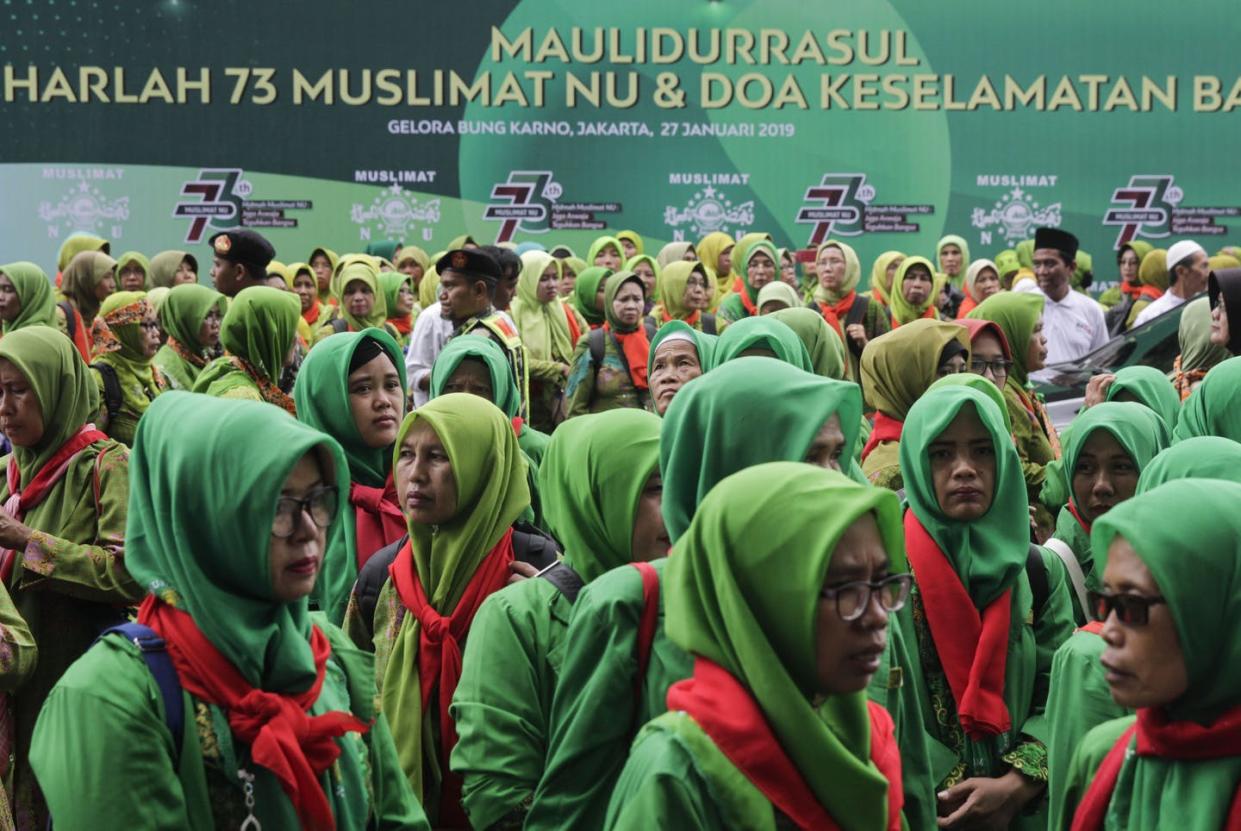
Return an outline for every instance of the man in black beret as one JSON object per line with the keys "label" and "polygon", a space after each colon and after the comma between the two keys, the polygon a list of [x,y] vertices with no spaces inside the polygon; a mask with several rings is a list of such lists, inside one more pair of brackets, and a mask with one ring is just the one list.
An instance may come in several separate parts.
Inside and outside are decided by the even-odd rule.
{"label": "man in black beret", "polygon": [[[1075,235],[1058,228],[1037,228],[1035,236],[1035,249],[1033,255],[1033,268],[1038,284],[1037,292],[1044,296],[1043,333],[1047,342],[1046,365],[1077,359],[1103,346],[1109,338],[1102,307],[1085,293],[1072,290],[1071,281],[1075,269],[1079,243]],[[1053,370],[1031,373],[1036,380],[1044,380],[1054,375]]]}
{"label": "man in black beret", "polygon": [[233,297],[244,288],[266,284],[267,266],[275,258],[275,250],[269,241],[255,231],[245,228],[217,233],[209,239],[213,254],[212,278],[216,289],[228,297]]}

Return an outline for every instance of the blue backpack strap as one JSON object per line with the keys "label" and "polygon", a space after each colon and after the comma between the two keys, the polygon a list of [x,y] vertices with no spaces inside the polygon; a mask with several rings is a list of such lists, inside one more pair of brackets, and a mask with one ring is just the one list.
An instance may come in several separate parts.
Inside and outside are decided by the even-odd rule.
{"label": "blue backpack strap", "polygon": [[174,739],[174,764],[179,763],[185,718],[182,690],[178,675],[166,647],[165,641],[150,627],[133,621],[107,628],[99,634],[99,638],[115,633],[138,646],[146,665],[157,685],[164,705],[166,725]]}

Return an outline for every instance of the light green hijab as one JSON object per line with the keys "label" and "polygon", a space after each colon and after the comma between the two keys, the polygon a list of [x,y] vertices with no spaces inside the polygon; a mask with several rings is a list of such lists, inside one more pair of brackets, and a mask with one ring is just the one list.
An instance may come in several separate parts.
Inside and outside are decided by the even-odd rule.
{"label": "light green hijab", "polygon": [[764,305],[774,300],[783,303],[785,308],[797,308],[803,306],[803,300],[796,289],[779,279],[775,279],[763,287],[758,293],[756,303],[761,316]]}
{"label": "light green hijab", "polygon": [[1180,397],[1165,374],[1152,366],[1131,366],[1118,369],[1115,374],[1115,379],[1109,388],[1106,397],[1107,401],[1113,401],[1122,394],[1128,394],[1157,414],[1167,426],[1169,431],[1175,426],[1181,405]]}
{"label": "light green hijab", "polygon": [[596,306],[596,296],[600,283],[607,279],[613,274],[612,270],[595,266],[590,266],[578,272],[570,302],[591,326],[601,326],[605,318],[602,310]]}
{"label": "light green hijab", "polygon": [[834,414],[838,415],[845,441],[841,460],[853,459],[863,407],[857,385],[823,378],[774,359],[763,357],[746,357],[733,360],[688,383],[677,393],[664,416],[661,430],[660,463],[664,489],[661,513],[673,543],[686,531],[699,503],[718,482],[738,470],[770,461],[802,461],[823,424]]}
{"label": "light green hijab", "polygon": [[[838,240],[830,239],[816,248],[815,261],[816,265],[823,251],[829,247],[834,247],[841,251],[846,264],[844,280],[839,289],[835,291],[827,291],[816,279],[816,285],[814,291],[814,298],[818,303],[835,304],[845,299],[851,292],[855,291],[860,279],[861,273],[860,263],[855,250],[850,246]],[[886,274],[886,262],[883,267]],[[896,252],[887,252],[891,254]]]}
{"label": "light green hijab", "polygon": [[[1028,499],[1020,458],[1002,418],[1001,410],[990,397],[968,386],[955,386],[928,391],[910,409],[904,423],[900,444],[900,464],[910,510],[943,552],[978,609],[986,607],[1014,584],[1025,568],[1029,553],[1029,526]],[[941,510],[934,488],[929,448],[966,406],[972,407],[990,436],[994,448],[995,484],[991,507],[981,518],[967,523],[948,519]]]}
{"label": "light green hijab", "polygon": [[682,261],[686,253],[694,249],[694,244],[689,241],[675,241],[664,245],[659,252],[657,258],[658,265],[662,269],[678,261]]}
{"label": "light green hijab", "polygon": [[[630,230],[622,230],[615,235],[618,240],[627,240],[633,244],[636,252],[635,256],[639,256],[644,254],[644,243],[643,239],[636,231]],[[623,259],[624,253],[623,248],[621,252]]]}
{"label": "light green hijab", "polygon": [[173,288],[176,273],[185,260],[189,259],[194,266],[194,270],[197,275],[197,261],[189,252],[173,250],[160,252],[151,258],[149,274],[152,287]]}
{"label": "light green hijab", "polygon": [[96,296],[96,290],[99,284],[109,273],[114,271],[117,262],[112,257],[90,249],[74,256],[62,273],[61,290],[65,297],[72,300],[86,325],[91,325],[97,315],[101,301]]}
{"label": "light green hijab", "polygon": [[7,334],[0,341],[0,357],[11,362],[30,384],[43,414],[43,435],[38,443],[30,447],[14,446],[13,452],[22,485],[28,484],[55,452],[98,412],[100,404],[97,387],[86,364],[72,342],[52,326],[31,326]]}
{"label": "light green hijab", "polygon": [[700,262],[683,261],[678,258],[672,261],[657,272],[656,287],[656,299],[666,316],[676,320],[685,320],[693,314],[684,304],[684,300],[690,276],[696,273],[704,279],[706,286],[704,293],[707,298],[711,297],[714,291],[713,282],[707,273],[706,267]]}
{"label": "light green hijab", "polygon": [[1181,372],[1187,372],[1197,369],[1208,370],[1231,356],[1226,347],[1213,344],[1210,340],[1211,311],[1209,298],[1201,297],[1187,302],[1182,311],[1178,332],[1178,338],[1181,351]]}
{"label": "light green hijab", "polygon": [[146,256],[136,251],[130,251],[122,254],[118,257],[116,266],[118,286],[120,281],[120,275],[129,265],[137,265],[143,273],[143,286],[141,291],[146,291],[153,287],[151,276],[150,262]]}
{"label": "light green hijab", "polygon": [[619,261],[623,264],[626,259],[624,248],[619,239],[614,236],[605,236],[597,237],[592,243],[585,259],[589,267],[594,267],[596,258],[599,254],[606,246],[611,245],[615,248]]}
{"label": "light green hijab", "polygon": [[660,419],[652,414],[632,407],[572,418],[556,428],[539,468],[539,484],[549,528],[564,547],[564,561],[588,583],[605,572],[631,562],[633,528],[639,500],[649,476],[658,470]]}
{"label": "light green hijab", "polygon": [[965,347],[967,358],[971,347],[968,330],[959,324],[926,319],[919,319],[884,334],[868,343],[862,354],[860,365],[861,381],[866,402],[871,407],[898,421],[903,421],[912,406],[936,380],[941,354],[950,341],[955,341]]}
{"label": "light green hijab", "polygon": [[300,318],[300,302],[295,294],[266,286],[253,286],[244,289],[233,298],[222,321],[220,339],[227,351],[245,360],[272,382],[278,380],[297,331],[297,322]]}
{"label": "light green hijab", "polygon": [[1196,436],[1217,435],[1237,441],[1241,440],[1241,358],[1228,358],[1209,371],[1198,388],[1183,403],[1174,432],[1174,442]]}
{"label": "light green hijab", "polygon": [[[411,293],[416,296],[416,291],[413,286],[412,277],[400,271],[390,271],[388,272],[380,272],[377,276],[379,285],[384,297],[388,318],[396,317],[395,310],[399,302],[399,294],[403,286],[408,286]],[[295,277],[298,273],[291,268]]]}
{"label": "light green hijab", "polygon": [[1169,482],[1181,479],[1218,479],[1241,483],[1241,443],[1225,438],[1213,436],[1201,436],[1187,439],[1160,452],[1142,469],[1136,492],[1140,494]]}
{"label": "light green hijab", "polygon": [[108,364],[116,370],[124,402],[130,411],[140,415],[145,412],[151,401],[163,391],[156,381],[152,368],[152,357],[146,356],[143,346],[145,338],[142,328],[142,320],[154,312],[144,292],[115,292],[102,303],[98,314],[114,338],[106,338],[102,346],[98,337],[94,345],[95,361]]}
{"label": "light green hijab", "polygon": [[444,387],[462,361],[471,358],[479,360],[487,367],[493,390],[493,403],[502,410],[509,419],[516,417],[520,408],[520,397],[506,358],[501,347],[490,338],[478,337],[455,337],[448,341],[433,364],[430,385],[430,396],[433,400],[444,394]]}
{"label": "light green hijab", "polygon": [[[364,255],[350,255],[342,260],[340,268],[333,280],[340,301],[339,310],[342,317],[348,324],[351,331],[357,332],[369,328],[383,328],[388,316],[388,306],[385,294],[380,286],[378,268]],[[355,282],[360,282],[369,287],[374,297],[374,302],[370,313],[364,318],[355,317],[349,311],[344,295],[349,284]]]}
{"label": "light green hijab", "polygon": [[890,305],[891,283],[887,274],[888,267],[896,260],[905,258],[906,255],[902,252],[894,250],[890,250],[881,253],[872,266],[870,282],[870,288],[873,295],[883,304]]}
{"label": "light green hijab", "polygon": [[959,288],[971,263],[971,259],[969,245],[963,237],[949,234],[942,237],[936,245],[936,261],[938,268],[934,270],[947,275],[942,260],[942,250],[947,245],[955,245],[961,250],[962,260],[960,272],[952,281],[953,285]]}
{"label": "light green hijab", "polygon": [[159,309],[160,324],[168,336],[174,339],[188,350],[195,353],[202,353],[203,346],[199,339],[199,333],[204,320],[213,309],[218,309],[224,315],[227,305],[227,298],[216,290],[197,284],[182,284],[172,288]]}
{"label": "light green hijab", "polygon": [[848,365],[844,344],[840,337],[827,323],[823,316],[813,309],[801,307],[780,310],[768,316],[789,327],[802,342],[808,353],[812,370],[816,375],[835,380],[846,380]]}
{"label": "light green hijab", "polygon": [[[819,598],[836,544],[852,524],[867,513],[875,517],[894,573],[904,572],[905,562],[898,501],[892,492],[856,484],[840,474],[801,463],[777,462],[755,466],[725,478],[707,495],[669,562],[664,582],[667,634],[675,644],[722,667],[752,695],[783,750],[787,753],[822,807],[844,828],[881,829],[887,826],[889,782],[870,762],[870,723],[865,692],[831,696],[816,704],[816,627],[820,606]],[[790,513],[788,505],[832,505],[831,511]]]}
{"label": "light green hijab", "polygon": [[554,267],[558,283],[561,272],[561,263],[545,251],[533,250],[521,255],[522,268],[517,284],[516,295],[511,305],[510,312],[529,356],[533,359],[570,364],[576,344],[568,323],[569,311],[556,295],[547,304],[538,300],[538,283],[549,266]]}
{"label": "light green hijab", "polygon": [[[317,674],[310,645],[311,627],[307,598],[285,604],[276,599],[270,582],[269,547],[277,500],[288,475],[303,456],[315,451],[326,483],[342,487],[340,504],[344,505],[344,460],[334,440],[268,405],[255,402],[220,399],[172,391],[153,402],[150,413],[140,421],[129,463],[130,486],[124,562],[132,577],[156,597],[189,614],[205,636],[253,686],[272,692],[299,692],[310,688]],[[341,520],[339,510],[329,534]]]}
{"label": "light green hijab", "polygon": [[106,239],[94,235],[83,233],[75,233],[66,239],[59,250],[57,266],[59,272],[64,272],[69,263],[80,253],[89,251],[107,254],[110,244]]}
{"label": "light green hijab", "polygon": [[779,280],[780,258],[774,245],[770,241],[766,234],[760,235],[747,235],[739,242],[734,250],[733,268],[735,276],[740,278],[745,291],[750,301],[756,303],[759,290],[751,285],[748,274],[750,262],[757,254],[762,253],[771,259],[775,272],[774,281]]}
{"label": "light green hijab", "polygon": [[[925,257],[906,257],[898,268],[888,294],[888,305],[898,327],[906,325],[923,318],[927,311],[935,305],[942,284],[940,276]],[[917,306],[911,305],[903,295],[902,287],[909,270],[916,265],[922,265],[931,275],[932,287],[926,300]]]}
{"label": "light green hijab", "polygon": [[758,348],[770,349],[776,358],[806,372],[812,372],[813,368],[806,348],[795,332],[785,324],[768,315],[744,318],[728,326],[719,337],[714,349],[713,367],[718,367],[741,356],[747,349]]}
{"label": "light green hijab", "polygon": [[1027,362],[1030,341],[1036,325],[1042,317],[1045,299],[1041,294],[1026,292],[1010,292],[1006,291],[992,295],[967,314],[967,318],[993,321],[1000,327],[1010,348],[1013,363],[1008,378],[1022,388],[1027,384],[1029,372]]}
{"label": "light green hijab", "polygon": [[13,284],[20,307],[18,314],[14,320],[0,323],[4,335],[23,328],[36,325],[49,326],[56,326],[55,305],[51,284],[44,272],[34,263],[22,261],[0,266],[0,272]]}

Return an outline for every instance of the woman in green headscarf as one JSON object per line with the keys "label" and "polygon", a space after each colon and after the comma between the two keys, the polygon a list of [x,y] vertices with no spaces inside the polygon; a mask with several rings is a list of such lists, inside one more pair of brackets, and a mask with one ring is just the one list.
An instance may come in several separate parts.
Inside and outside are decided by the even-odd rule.
{"label": "woman in green headscarf", "polygon": [[862,470],[874,485],[895,490],[902,488],[902,473],[898,456],[898,442],[902,434],[902,425],[911,407],[942,374],[949,374],[944,364],[960,354],[968,365],[970,342],[968,330],[960,324],[930,320],[917,320],[871,341],[863,353],[860,368],[862,389],[867,406],[876,411],[874,427],[862,452]]}
{"label": "woman in green headscarf", "polygon": [[996,254],[993,260],[998,274],[1002,290],[1010,290],[1016,273],[1022,268],[1016,251],[1012,249],[1004,249]]}
{"label": "woman in green headscarf", "polygon": [[747,243],[747,238],[743,238],[734,252],[737,256],[733,261],[734,269],[740,269],[740,275],[735,276],[732,289],[720,302],[717,314],[724,321],[730,323],[758,315],[757,296],[763,287],[778,277],[778,256],[774,245],[763,235]]}
{"label": "woman in green headscarf", "polygon": [[819,313],[805,307],[775,311],[769,318],[787,326],[802,342],[808,353],[811,371],[820,376],[835,380],[851,380],[844,344]]}
{"label": "woman in green headscarf", "polygon": [[69,304],[68,309],[58,303],[56,314],[59,330],[72,339],[85,360],[90,362],[94,324],[101,302],[116,290],[115,261],[107,255],[96,251],[86,251],[75,256],[62,273],[61,292]]}
{"label": "woman in green headscarf", "polygon": [[418,302],[421,309],[426,310],[433,304],[439,301],[440,277],[434,265],[445,252],[437,252],[431,260],[432,266],[424,276],[418,287]]}
{"label": "woman in green headscarf", "polygon": [[695,262],[699,260],[693,241],[674,241],[662,246],[656,258],[661,270],[675,262],[681,261]]}
{"label": "woman in green headscarf", "polygon": [[759,315],[766,315],[783,309],[803,307],[802,297],[795,288],[782,280],[774,280],[763,287],[759,292],[756,301]]}
{"label": "woman in green headscarf", "polygon": [[926,258],[914,256],[903,259],[896,272],[889,296],[889,306],[892,317],[892,329],[898,328],[919,319],[939,320],[936,306],[942,286],[941,280]]}
{"label": "woman in green headscarf", "polygon": [[622,230],[615,235],[617,239],[621,242],[624,249],[623,254],[624,258],[628,260],[635,257],[644,255],[644,243],[642,238],[636,231],[630,230]]}
{"label": "woman in green headscarf", "polygon": [[[28,673],[26,681],[12,693],[6,708],[12,721],[3,756],[15,760],[7,774],[20,827],[43,828],[47,822],[47,811],[29,764],[28,753],[36,719],[51,688],[68,666],[88,648],[102,629],[124,620],[123,606],[137,600],[143,593],[124,568],[128,482],[127,449],[91,426],[100,402],[90,371],[70,342],[51,327],[31,326],[9,334],[0,341],[0,385],[5,389],[0,427],[15,449],[1,464],[8,475],[0,477],[0,504],[10,504],[0,515],[0,578],[33,639],[10,660],[14,681]],[[37,661],[31,674],[29,663],[37,647]]]}
{"label": "woman in green headscarf", "polygon": [[207,365],[195,381],[193,392],[227,398],[239,398],[269,402],[295,415],[294,401],[277,384],[294,348],[300,304],[294,294],[264,286],[254,286],[242,290],[231,302],[222,320],[220,338],[226,353]]}
{"label": "woman in green headscarf", "polygon": [[323,303],[335,304],[338,300],[332,296],[332,279],[340,259],[336,252],[324,247],[314,248],[306,260],[315,273],[319,299]]}
{"label": "woman in green headscarf", "polygon": [[404,414],[407,389],[403,356],[395,341],[382,330],[369,329],[332,338],[310,351],[299,370],[293,391],[298,420],[332,437],[341,445],[348,463],[348,478],[341,472],[341,491],[347,496],[345,517],[328,541],[324,563],[313,597],[334,623],[341,622],[358,569],[377,551],[403,537],[406,529],[391,472],[393,445]]}
{"label": "woman in green headscarf", "polygon": [[965,239],[961,236],[949,234],[941,238],[936,245],[936,262],[938,266],[937,271],[945,276],[954,288],[961,289],[964,278],[968,270],[971,260],[969,246]]}
{"label": "woman in green headscarf", "polygon": [[631,271],[636,274],[643,280],[647,301],[644,312],[649,313],[655,302],[657,281],[660,273],[660,269],[655,258],[649,255],[639,254],[627,259],[623,267],[625,271]]}
{"label": "woman in green headscarf", "polygon": [[1064,822],[1057,825],[1087,831],[1146,828],[1214,829],[1235,827],[1241,819],[1241,610],[1241,521],[1235,508],[1241,498],[1241,485],[1215,480],[1187,480],[1168,483],[1132,499],[1099,521],[1091,534],[1096,559],[1105,564],[1104,589],[1094,603],[1107,647],[1102,657],[1114,701],[1138,711],[1136,717],[1107,722],[1088,733],[1076,751],[1069,773]]}
{"label": "woman in green headscarf", "polygon": [[1153,367],[1139,365],[1121,368],[1115,373],[1106,393],[1106,401],[1132,401],[1145,405],[1156,413],[1164,422],[1170,432],[1175,426],[1180,408],[1180,399],[1166,374]]}
{"label": "woman in green headscarf", "polygon": [[414,321],[420,310],[417,305],[415,291],[412,280],[407,274],[399,271],[381,272],[378,276],[378,280],[388,312],[386,323],[396,334],[396,341],[403,351],[408,347]]}
{"label": "woman in green headscarf", "polygon": [[697,331],[682,321],[673,321],[660,328],[652,340],[648,365],[648,377],[650,386],[652,407],[657,415],[662,417],[673,399],[683,386],[695,378],[699,377],[711,367],[716,338]]}
{"label": "woman in green headscarf", "polygon": [[606,289],[606,281],[614,273],[609,269],[598,267],[588,267],[579,273],[569,302],[587,323],[591,330],[601,327],[606,320],[603,310],[603,295]]}
{"label": "woman in green headscarf", "polygon": [[368,242],[364,249],[365,254],[384,259],[391,263],[395,264],[398,250],[402,248],[402,243],[397,240],[386,239],[376,241]]}
{"label": "woman in green headscarf", "polygon": [[[862,351],[869,341],[889,331],[891,327],[889,315],[882,301],[874,302],[856,291],[861,275],[860,263],[852,246],[836,240],[828,240],[817,248],[815,266],[816,282],[813,299],[825,319],[848,345],[850,364],[853,377],[857,377],[858,365]],[[903,256],[896,252],[888,252],[884,256],[893,259]],[[880,268],[883,256],[875,267]]]}
{"label": "woman in green headscarf", "polygon": [[633,561],[646,561],[667,555],[668,543],[660,516],[659,419],[637,410],[617,410],[573,419],[555,431],[538,477],[551,531],[564,545],[563,559],[535,579],[524,580],[491,595],[478,610],[464,654],[462,674],[451,708],[460,738],[451,758],[452,769],[464,777],[463,804],[473,828],[495,828],[522,822],[543,772],[553,697],[565,647],[568,623],[578,591],[603,573]]}
{"label": "woman in green headscarf", "polygon": [[749,355],[758,355],[775,358],[807,372],[814,371],[809,355],[801,340],[791,328],[773,317],[763,316],[745,318],[727,328],[714,345],[712,366],[716,367],[735,359]]}
{"label": "woman in green headscarf", "polygon": [[[989,396],[960,385],[928,392],[909,409],[900,443],[900,461],[906,487],[905,546],[916,584],[910,599],[922,670],[914,682],[922,686],[926,725],[943,766],[937,770],[941,823],[1010,828],[1046,828],[1046,817],[1035,805],[1047,782],[1046,727],[1043,716],[1052,653],[1073,631],[1065,585],[1048,568],[1040,549],[1030,550],[1028,504],[1019,458],[1004,425],[1001,411]],[[1035,592],[1030,574],[1041,573],[1046,592]]]}
{"label": "woman in green headscarf", "polygon": [[1182,402],[1196,389],[1211,368],[1230,357],[1229,349],[1211,342],[1211,311],[1209,298],[1197,298],[1186,303],[1182,312],[1178,332],[1180,350],[1173,367],[1173,384]]}
{"label": "woman in green headscarf", "polygon": [[7,334],[29,326],[56,326],[56,309],[50,282],[41,268],[31,262],[14,262],[0,267],[0,332]]}
{"label": "woman in green headscarf", "polygon": [[95,422],[102,431],[123,444],[131,447],[139,420],[154,399],[167,388],[168,383],[152,360],[160,348],[160,326],[156,313],[143,292],[117,292],[106,299],[100,309],[99,318],[106,324],[97,332],[92,352],[96,357],[91,369],[98,390],[100,406]]}
{"label": "woman in green headscarf", "polygon": [[410,244],[404,244],[393,262],[397,270],[410,277],[416,296],[421,283],[422,279],[431,268],[431,261],[427,252],[418,246]]}
{"label": "woman in green headscarf", "polygon": [[647,406],[649,385],[647,374],[649,358],[649,341],[643,322],[645,304],[644,285],[641,278],[631,272],[620,271],[607,278],[603,304],[606,320],[601,328],[578,341],[570,362],[571,369],[565,388],[565,417],[623,407],[643,408]]}
{"label": "woman in green headscarf", "polygon": [[184,283],[198,283],[198,260],[189,252],[173,250],[157,253],[150,261],[150,280],[153,287],[171,288]]}
{"label": "woman in green headscarf", "polygon": [[136,251],[130,251],[122,254],[117,260],[116,271],[118,290],[124,292],[143,292],[153,287],[150,278],[150,263],[146,256]]}
{"label": "woman in green headscarf", "polygon": [[530,374],[530,413],[532,426],[544,432],[551,432],[563,417],[565,384],[577,344],[589,329],[587,322],[567,303],[557,297],[557,285],[560,274],[560,262],[544,251],[529,251],[521,256],[522,268],[510,312],[526,350],[527,364]]}
{"label": "woman in green headscarf", "polygon": [[1200,385],[1189,398],[1184,401],[1173,434],[1174,442],[1197,436],[1215,435],[1241,442],[1241,358],[1228,358],[1209,371]]}
{"label": "woman in green headscarf", "polygon": [[196,284],[185,284],[173,287],[159,309],[158,318],[168,339],[155,355],[153,363],[165,376],[173,389],[191,390],[199,374],[213,356],[219,344],[221,324],[227,305],[227,298],[213,289]]}
{"label": "woman in green headscarf", "polygon": [[710,303],[713,290],[712,283],[705,266],[701,262],[676,259],[659,270],[656,286],[656,305],[650,310],[650,318],[657,328],[673,321],[682,321],[697,330],[710,335],[718,334],[718,323],[716,316],[706,311]]}
{"label": "woman in green headscarf", "polygon": [[622,243],[615,236],[602,236],[595,239],[591,245],[585,259],[589,266],[597,266],[619,271],[626,259]]}
{"label": "woman in green headscarf", "polygon": [[559,258],[561,276],[557,286],[557,292],[560,299],[574,304],[575,288],[577,279],[587,268],[586,261],[572,255]]}
{"label": "woman in green headscarf", "polygon": [[[669,689],[669,710],[642,729],[613,794],[605,827],[619,829],[780,827],[788,823],[800,828],[902,829],[900,766],[890,715],[863,693],[880,662],[890,613],[902,607],[908,594],[897,501],[892,494],[853,483],[839,474],[796,463],[773,463],[747,469],[721,482],[704,501],[668,566],[666,607],[668,637],[694,656],[694,675]],[[789,497],[802,504],[833,504],[831,515],[788,515],[778,507]],[[806,555],[789,559],[791,549]]]}
{"label": "woman in green headscarf", "polygon": [[870,296],[886,307],[890,307],[891,288],[896,272],[906,255],[903,252],[892,250],[881,253],[872,266],[870,278]]}
{"label": "woman in green headscarf", "polygon": [[110,243],[102,237],[84,233],[76,233],[66,238],[58,252],[57,269],[62,275],[71,261],[79,254],[85,252],[98,252],[106,255],[110,253]]}
{"label": "woman in green headscarf", "polygon": [[732,289],[732,258],[737,242],[731,235],[721,231],[714,231],[703,237],[696,246],[697,255],[708,271],[709,283],[711,294],[709,310],[713,312],[717,311],[718,303]]}
{"label": "woman in green headscarf", "polygon": [[333,279],[333,285],[339,287],[340,294],[336,317],[319,328],[316,334],[316,344],[331,335],[343,332],[359,332],[368,328],[384,329],[394,340],[399,340],[399,334],[388,322],[388,304],[379,282],[379,272],[376,266],[362,255],[348,255],[340,261],[339,269]]}
{"label": "woman in green headscarf", "polygon": [[1153,246],[1143,241],[1132,241],[1121,246],[1116,253],[1119,280],[1116,285],[1103,292],[1098,299],[1101,306],[1109,310],[1121,303],[1125,304],[1123,315],[1127,318],[1133,302],[1142,296],[1143,290],[1138,276],[1141,262],[1144,256],[1152,250]]}
{"label": "woman in green headscarf", "polygon": [[449,394],[433,399],[406,417],[398,436],[393,466],[400,502],[406,513],[409,538],[390,566],[375,603],[373,620],[365,620],[356,590],[346,617],[347,629],[360,646],[374,645],[381,708],[391,724],[403,770],[436,828],[465,828],[466,818],[461,805],[461,777],[449,772],[448,760],[458,737],[448,708],[460,679],[460,653],[478,608],[487,597],[504,587],[522,553],[516,547],[512,525],[531,503],[524,465],[510,421],[492,404],[475,395]]}
{"label": "woman in green headscarf", "polygon": [[[331,625],[309,614],[307,601],[327,536],[339,521],[337,482],[345,463],[333,440],[267,407],[248,402],[207,400],[177,391],[158,403],[140,429],[133,456],[126,561],[134,576],[150,592],[139,611],[139,621],[164,640],[161,649],[176,671],[175,696],[185,701],[183,734],[171,735],[162,695],[141,648],[127,634],[105,636],[71,667],[49,695],[37,726],[31,756],[57,827],[101,829],[251,827],[325,829],[428,826],[401,773],[384,714],[375,711],[372,662]],[[214,471],[212,487],[204,488],[203,471]],[[76,760],[72,771],[63,764],[67,753]],[[184,442],[187,429],[199,440]]]}
{"label": "woman in green headscarf", "polygon": [[1149,251],[1141,260],[1138,272],[1138,281],[1141,287],[1140,292],[1131,307],[1123,327],[1127,330],[1133,327],[1138,316],[1152,302],[1160,297],[1167,291],[1169,284],[1169,274],[1167,266],[1167,249],[1157,248]]}

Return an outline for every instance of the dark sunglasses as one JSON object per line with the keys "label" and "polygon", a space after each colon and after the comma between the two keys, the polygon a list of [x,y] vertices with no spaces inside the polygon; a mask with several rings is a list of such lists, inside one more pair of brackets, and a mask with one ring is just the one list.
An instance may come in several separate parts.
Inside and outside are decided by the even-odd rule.
{"label": "dark sunglasses", "polygon": [[1149,597],[1141,595],[1125,593],[1108,593],[1091,591],[1087,593],[1087,598],[1093,618],[1098,621],[1105,621],[1114,611],[1119,622],[1129,625],[1146,625],[1149,621],[1150,607],[1166,603],[1166,599],[1162,597]]}

